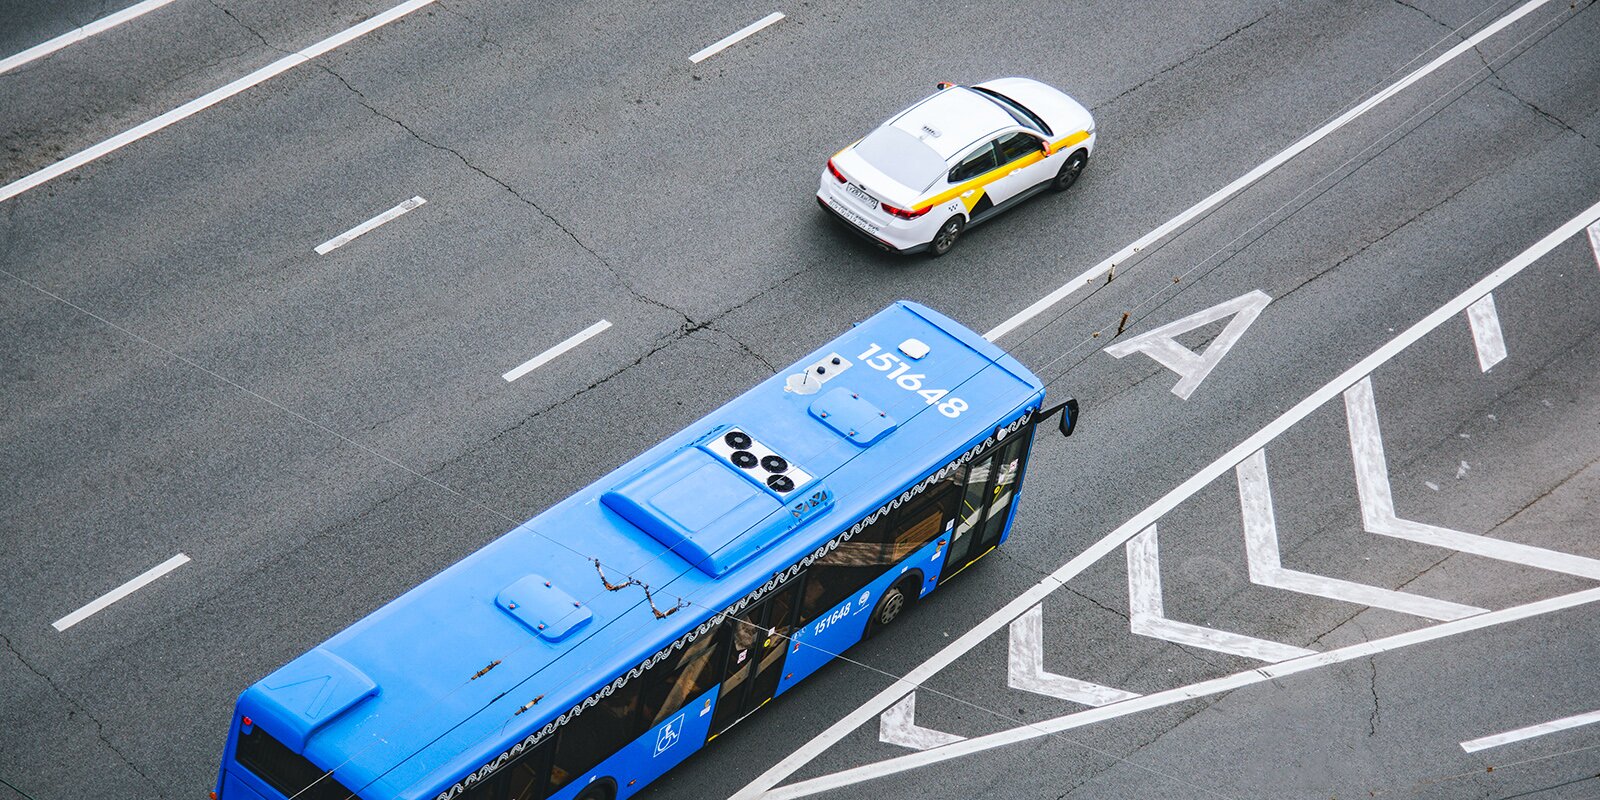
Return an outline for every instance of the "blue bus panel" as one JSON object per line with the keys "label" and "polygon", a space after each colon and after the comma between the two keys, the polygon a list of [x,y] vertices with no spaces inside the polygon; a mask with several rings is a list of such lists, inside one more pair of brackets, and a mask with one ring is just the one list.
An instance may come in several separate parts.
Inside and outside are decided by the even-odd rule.
{"label": "blue bus panel", "polygon": [[281,800],[315,780],[304,800],[353,795],[368,800],[496,800],[514,785],[542,798],[628,797],[701,745],[775,697],[994,547],[1007,535],[1043,393],[1040,381],[1002,350],[943,315],[914,303],[899,301],[244,690],[237,704],[216,787],[223,800]]}

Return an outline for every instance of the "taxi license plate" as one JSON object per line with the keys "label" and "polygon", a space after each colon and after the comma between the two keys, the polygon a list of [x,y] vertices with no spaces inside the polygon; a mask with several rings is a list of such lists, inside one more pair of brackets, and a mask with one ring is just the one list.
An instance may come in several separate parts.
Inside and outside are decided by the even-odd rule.
{"label": "taxi license plate", "polygon": [[864,190],[854,184],[847,184],[845,188],[846,193],[868,204],[868,208],[875,209],[879,206],[878,201]]}
{"label": "taxi license plate", "polygon": [[873,233],[879,233],[880,227],[837,201],[830,198],[828,202],[829,206],[851,223]]}

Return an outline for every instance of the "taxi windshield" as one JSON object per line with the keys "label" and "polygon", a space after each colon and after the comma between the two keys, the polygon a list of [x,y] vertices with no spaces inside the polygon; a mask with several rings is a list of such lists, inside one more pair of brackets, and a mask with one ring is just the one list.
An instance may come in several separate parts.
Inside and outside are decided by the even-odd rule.
{"label": "taxi windshield", "polygon": [[919,139],[898,128],[886,125],[875,130],[855,146],[855,151],[872,166],[906,187],[919,191],[927,188],[946,171],[946,161],[931,148]]}

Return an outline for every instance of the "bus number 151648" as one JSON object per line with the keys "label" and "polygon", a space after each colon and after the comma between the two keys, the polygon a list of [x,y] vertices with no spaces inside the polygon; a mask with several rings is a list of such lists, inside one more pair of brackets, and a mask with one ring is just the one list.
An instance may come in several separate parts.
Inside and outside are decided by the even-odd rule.
{"label": "bus number 151648", "polygon": [[955,418],[970,407],[965,401],[957,397],[944,398],[950,393],[948,389],[929,388],[923,389],[922,382],[927,376],[917,373],[908,373],[910,366],[893,353],[883,352],[880,345],[873,343],[866,351],[860,354],[859,359],[878,371],[885,372],[885,377],[895,382],[900,388],[918,393],[928,405],[938,404],[938,411],[946,417]]}

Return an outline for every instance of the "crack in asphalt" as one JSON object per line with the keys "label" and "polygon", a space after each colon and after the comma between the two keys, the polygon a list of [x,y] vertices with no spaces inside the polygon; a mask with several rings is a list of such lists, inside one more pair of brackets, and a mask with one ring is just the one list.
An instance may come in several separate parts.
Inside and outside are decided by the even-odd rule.
{"label": "crack in asphalt", "polygon": [[236,24],[257,38],[266,47],[274,51],[287,55],[292,52],[276,46],[269,42],[266,37],[239,17],[230,9],[220,4],[215,0],[208,0],[209,4],[220,11]]}
{"label": "crack in asphalt", "polygon": [[714,326],[710,321],[705,324],[706,329],[725,336],[747,354],[763,364],[773,374],[777,374],[779,369],[743,341],[728,331]]}
{"label": "crack in asphalt", "polygon": [[697,322],[686,313],[668,304],[650,297],[634,288],[625,278],[621,271],[557,218],[510,183],[474,163],[458,150],[430,139],[396,117],[381,110],[372,104],[366,96],[343,76],[325,64],[317,64],[321,69],[338,80],[359,99],[359,103],[375,115],[399,127],[416,140],[430,147],[450,154],[471,170],[494,183],[539,214],[611,274],[618,284],[640,301],[671,312],[685,320],[684,336],[706,324]]}
{"label": "crack in asphalt", "polygon": [[505,49],[504,45],[490,36],[490,28],[487,24],[481,23],[465,13],[451,7],[441,0],[436,0],[435,4],[442,10],[463,20],[479,28],[479,40],[481,44],[486,44],[504,53]]}
{"label": "crack in asphalt", "polygon": [[1146,85],[1159,79],[1163,76],[1180,68],[1201,57],[1272,15],[1273,11],[1268,11],[1232,31],[1206,47],[1161,70],[1102,103],[1097,104],[1096,108],[1108,106],[1120,99],[1139,90]]}
{"label": "crack in asphalt", "polygon": [[1435,17],[1430,13],[1404,0],[1393,0],[1397,4],[1421,15],[1430,21],[1448,30],[1455,35],[1458,40],[1461,38],[1454,27],[1447,24]]}
{"label": "crack in asphalt", "polygon": [[71,696],[50,676],[36,667],[24,657],[7,636],[0,632],[0,644],[27,669],[46,683],[60,698],[83,714],[95,727],[97,737],[105,746],[119,757],[125,765],[136,773],[148,784],[155,789],[157,796],[162,798],[166,797],[160,786],[111,741],[106,734],[105,726],[86,708],[80,704]]}
{"label": "crack in asphalt", "polygon": [[1504,78],[1496,74],[1491,82],[1493,86],[1510,97],[1533,111],[1545,120],[1576,136],[1588,144],[1600,150],[1600,142],[1595,142],[1572,125],[1561,118],[1523,97],[1510,87]]}
{"label": "crack in asphalt", "polygon": [[1376,736],[1376,731],[1380,718],[1380,701],[1377,686],[1377,679],[1376,656],[1366,658],[1370,671],[1370,677],[1369,688],[1372,699],[1372,711],[1368,718],[1369,726],[1368,737]]}

